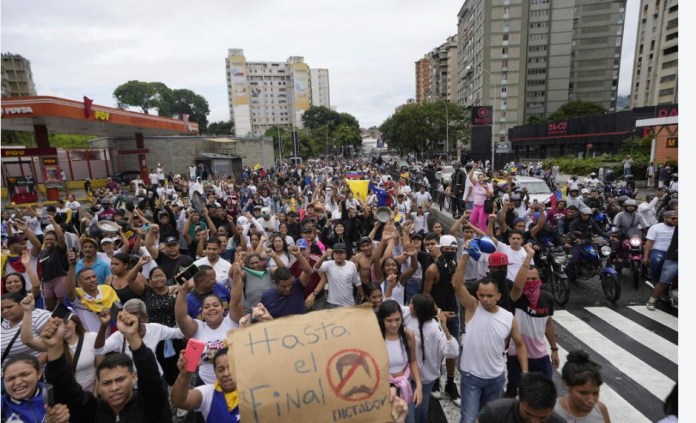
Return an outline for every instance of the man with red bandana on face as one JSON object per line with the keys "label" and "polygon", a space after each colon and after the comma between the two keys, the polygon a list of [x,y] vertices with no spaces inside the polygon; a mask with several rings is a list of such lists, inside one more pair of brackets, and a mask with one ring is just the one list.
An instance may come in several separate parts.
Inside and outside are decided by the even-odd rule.
{"label": "man with red bandana on face", "polygon": [[[553,368],[558,368],[559,362],[558,351],[552,318],[554,301],[551,293],[541,289],[542,282],[540,278],[539,270],[531,264],[535,251],[529,243],[523,247],[527,255],[516,277],[514,286],[510,292],[510,296],[513,303],[515,317],[519,323],[519,330],[525,346],[529,372],[539,372],[551,380]],[[517,353],[514,342],[510,342],[507,361],[508,377],[508,382],[505,395],[510,398],[516,397],[521,374]],[[546,340],[550,346],[551,353],[549,358]]]}

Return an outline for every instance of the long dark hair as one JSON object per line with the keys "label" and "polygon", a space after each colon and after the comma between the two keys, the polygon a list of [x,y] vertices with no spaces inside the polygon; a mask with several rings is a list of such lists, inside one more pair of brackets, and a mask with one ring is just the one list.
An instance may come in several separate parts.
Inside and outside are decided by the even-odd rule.
{"label": "long dark hair", "polygon": [[[72,372],[72,368],[76,369],[78,365],[73,363],[73,354],[71,350],[67,341],[63,339],[64,352],[64,356],[69,368]],[[78,316],[73,313],[69,319],[75,322],[75,332],[78,336],[78,338],[84,337],[85,331],[84,327],[81,321]]]}
{"label": "long dark hair", "polygon": [[588,353],[582,350],[575,351],[571,351],[568,355],[566,364],[562,367],[562,379],[565,384],[571,387],[576,386],[583,385],[589,381],[596,386],[602,386],[603,380],[600,370],[601,366],[590,360]]}
{"label": "long dark hair", "polygon": [[423,334],[423,328],[424,324],[436,318],[436,312],[435,303],[432,297],[422,294],[417,294],[412,297],[411,302],[413,306],[415,316],[419,323],[419,327],[421,342],[421,349],[424,363],[426,361],[426,357],[424,345],[425,345],[425,340]]}
{"label": "long dark hair", "polygon": [[393,314],[398,312],[402,320],[399,329],[399,334],[402,344],[402,348],[404,348],[407,354],[408,362],[411,362],[411,355],[408,338],[406,334],[401,307],[395,300],[387,300],[382,303],[377,312],[378,321],[383,338],[386,339],[386,328],[384,320]]}

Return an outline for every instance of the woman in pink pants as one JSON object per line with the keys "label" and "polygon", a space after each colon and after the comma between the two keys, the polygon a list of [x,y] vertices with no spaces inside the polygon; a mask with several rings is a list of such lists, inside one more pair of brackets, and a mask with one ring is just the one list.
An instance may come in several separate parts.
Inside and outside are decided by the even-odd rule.
{"label": "woman in pink pants", "polygon": [[488,217],[484,209],[485,199],[492,198],[493,192],[492,185],[484,182],[486,178],[483,172],[475,172],[479,167],[475,167],[469,172],[468,177],[474,186],[473,189],[473,209],[469,221],[482,230],[486,232]]}

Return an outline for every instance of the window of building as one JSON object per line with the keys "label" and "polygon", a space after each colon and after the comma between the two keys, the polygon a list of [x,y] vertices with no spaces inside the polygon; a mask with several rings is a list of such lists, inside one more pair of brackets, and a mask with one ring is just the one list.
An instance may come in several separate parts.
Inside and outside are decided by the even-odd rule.
{"label": "window of building", "polygon": [[672,95],[674,94],[674,88],[670,88],[668,89],[664,89],[659,91],[659,96],[663,96]]}
{"label": "window of building", "polygon": [[664,62],[662,65],[662,69],[666,69],[670,68],[675,67],[678,65],[678,60],[671,60],[673,61]]}
{"label": "window of building", "polygon": [[668,82],[676,80],[676,74],[672,74],[674,75],[667,75],[660,78],[660,83]]}
{"label": "window of building", "polygon": [[509,39],[509,34],[503,34],[503,41],[508,41]]}
{"label": "window of building", "polygon": [[678,52],[678,45],[675,45],[675,46],[668,48],[663,51],[664,56],[668,55],[673,54]]}
{"label": "window of building", "polygon": [[549,10],[547,9],[544,9],[540,10],[535,10],[531,11],[530,16],[535,17],[541,17],[548,16],[549,14]]}

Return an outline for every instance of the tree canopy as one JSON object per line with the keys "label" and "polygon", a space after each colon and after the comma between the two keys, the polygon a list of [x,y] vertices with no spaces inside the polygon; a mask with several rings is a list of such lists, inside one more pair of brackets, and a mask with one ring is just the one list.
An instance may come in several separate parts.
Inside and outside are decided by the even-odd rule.
{"label": "tree canopy", "polygon": [[438,144],[447,140],[447,126],[449,122],[449,147],[451,151],[457,149],[457,145],[467,144],[470,138],[469,121],[464,109],[451,102],[438,101],[421,104],[408,104],[386,119],[379,128],[383,140],[388,144],[390,149],[397,149],[404,153],[420,153],[439,150]]}
{"label": "tree canopy", "polygon": [[113,94],[119,108],[136,107],[141,109],[143,113],[149,114],[150,110],[157,110],[158,116],[182,118],[183,114],[188,114],[191,121],[198,123],[200,133],[205,132],[208,123],[207,116],[210,112],[207,100],[203,97],[188,89],[170,89],[166,84],[159,82],[145,82],[132,80],[117,87]]}
{"label": "tree canopy", "polygon": [[567,103],[560,107],[559,109],[548,116],[548,120],[553,122],[560,121],[572,118],[605,114],[608,111],[602,106],[595,103],[578,100]]}
{"label": "tree canopy", "polygon": [[229,121],[222,121],[214,122],[210,123],[207,127],[207,134],[234,135],[234,124],[231,120]]}

